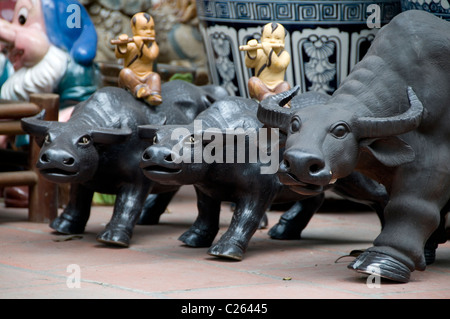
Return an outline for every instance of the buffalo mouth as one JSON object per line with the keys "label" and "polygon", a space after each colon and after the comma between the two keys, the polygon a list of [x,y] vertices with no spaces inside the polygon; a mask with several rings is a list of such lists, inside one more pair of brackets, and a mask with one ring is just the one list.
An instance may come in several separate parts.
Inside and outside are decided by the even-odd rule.
{"label": "buffalo mouth", "polygon": [[59,176],[70,177],[75,176],[79,173],[78,172],[74,172],[61,169],[57,168],[49,168],[47,169],[42,169],[40,170],[41,174],[48,176]]}
{"label": "buffalo mouth", "polygon": [[39,171],[42,176],[49,181],[55,183],[68,183],[73,182],[79,178],[79,172],[77,171],[68,171],[63,169],[57,168],[43,168],[39,169]]}
{"label": "buffalo mouth", "polygon": [[165,166],[157,165],[151,165],[143,168],[144,169],[146,173],[152,174],[162,174],[166,175],[177,174],[181,172],[181,169],[179,168],[173,168]]}
{"label": "buffalo mouth", "polygon": [[321,193],[326,190],[327,187],[320,185],[308,183],[299,180],[294,174],[288,173],[278,173],[278,176],[282,184],[289,186],[290,189],[295,192],[304,195],[316,195]]}

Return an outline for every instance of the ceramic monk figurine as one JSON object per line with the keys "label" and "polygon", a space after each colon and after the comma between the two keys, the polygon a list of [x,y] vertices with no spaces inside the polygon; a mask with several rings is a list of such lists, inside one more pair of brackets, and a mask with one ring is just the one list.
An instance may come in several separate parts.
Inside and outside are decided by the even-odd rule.
{"label": "ceramic monk figurine", "polygon": [[136,98],[143,99],[150,105],[158,105],[162,103],[161,90],[161,82],[160,75],[153,71],[153,65],[159,53],[159,48],[155,39],[154,19],[147,13],[141,12],[134,15],[131,20],[131,28],[134,36],[130,39],[127,34],[121,34],[117,40],[112,40],[111,43],[116,45],[115,53],[117,58],[123,58],[124,66],[119,75],[119,86],[128,89]]}
{"label": "ceramic monk figurine", "polygon": [[280,23],[269,23],[263,26],[260,43],[255,39],[249,40],[246,46],[240,46],[240,51],[246,51],[245,62],[247,67],[254,69],[255,73],[248,81],[248,86],[250,97],[260,101],[270,95],[277,94],[290,89],[290,84],[285,79],[286,70],[290,62],[290,54],[284,49],[286,30]]}

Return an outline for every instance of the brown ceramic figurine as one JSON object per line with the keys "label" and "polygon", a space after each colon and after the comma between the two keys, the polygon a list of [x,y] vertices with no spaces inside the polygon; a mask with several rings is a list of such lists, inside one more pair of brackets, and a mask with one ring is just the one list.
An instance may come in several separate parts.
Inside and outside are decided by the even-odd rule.
{"label": "brown ceramic figurine", "polygon": [[196,17],[197,15],[196,5],[196,1],[194,0],[176,0],[176,6],[179,10],[179,11],[177,15],[178,18],[181,23],[186,23],[190,21]]}
{"label": "brown ceramic figurine", "polygon": [[248,82],[248,86],[250,97],[261,101],[268,96],[282,92],[290,89],[290,85],[285,79],[285,73],[290,61],[290,55],[284,48],[286,30],[280,23],[268,23],[262,28],[261,41],[260,43],[255,39],[248,41],[247,45],[238,47],[242,51],[246,51],[245,60],[246,66],[255,70],[255,75],[250,78]]}
{"label": "brown ceramic figurine", "polygon": [[128,89],[135,97],[144,99],[149,105],[158,105],[162,103],[161,90],[161,82],[160,75],[153,71],[153,65],[159,53],[159,48],[155,39],[155,31],[153,18],[147,13],[140,12],[134,15],[131,20],[131,28],[134,36],[130,39],[127,34],[120,35],[118,39],[110,41],[116,45],[115,53],[117,58],[122,58],[124,62],[124,66],[119,75],[119,86]]}

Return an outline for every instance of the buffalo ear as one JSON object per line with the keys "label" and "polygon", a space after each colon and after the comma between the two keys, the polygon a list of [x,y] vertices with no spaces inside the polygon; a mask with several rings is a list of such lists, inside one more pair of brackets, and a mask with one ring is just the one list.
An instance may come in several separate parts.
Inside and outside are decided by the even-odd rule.
{"label": "buffalo ear", "polygon": [[159,139],[160,137],[161,136],[157,136],[158,132],[162,130],[163,134],[167,134],[167,132],[172,134],[176,134],[178,129],[181,136],[182,135],[191,135],[188,129],[186,128],[182,125],[172,124],[160,125],[146,124],[147,125],[142,125],[138,126],[138,135],[140,139],[152,141],[156,135]]}
{"label": "buffalo ear", "polygon": [[99,128],[91,130],[90,134],[94,143],[103,144],[117,144],[125,142],[131,135],[132,133],[131,129],[127,128],[116,129],[114,128]]}
{"label": "buffalo ear", "polygon": [[161,125],[162,125],[166,124],[167,120],[167,116],[165,114],[161,113],[156,113],[151,115],[150,124]]}
{"label": "buffalo ear", "polygon": [[364,151],[370,152],[378,161],[385,165],[389,167],[394,167],[398,166],[412,162],[415,158],[415,153],[412,147],[398,137],[395,136],[391,137],[380,138],[370,139],[366,139],[362,140],[360,145]]}

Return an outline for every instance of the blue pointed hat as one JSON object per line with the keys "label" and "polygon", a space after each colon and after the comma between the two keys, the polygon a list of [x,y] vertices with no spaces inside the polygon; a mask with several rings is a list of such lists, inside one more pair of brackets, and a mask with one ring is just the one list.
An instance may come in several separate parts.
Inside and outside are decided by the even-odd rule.
{"label": "blue pointed hat", "polygon": [[60,48],[66,50],[77,63],[84,65],[90,65],[96,56],[97,44],[97,34],[93,23],[84,7],[78,1],[72,0],[41,0],[43,13],[45,21],[47,34],[51,43]]}

